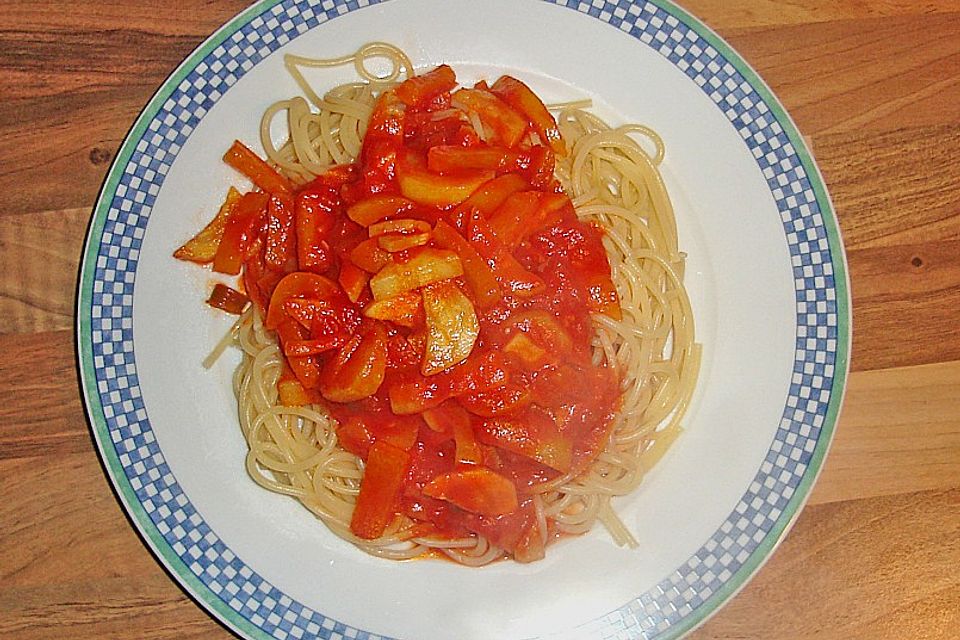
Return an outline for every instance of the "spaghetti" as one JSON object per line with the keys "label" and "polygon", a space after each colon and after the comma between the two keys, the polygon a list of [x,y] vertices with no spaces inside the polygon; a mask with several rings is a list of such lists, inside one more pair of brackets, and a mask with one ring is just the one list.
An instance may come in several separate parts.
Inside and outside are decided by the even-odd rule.
{"label": "spaghetti", "polygon": [[[610,368],[618,374],[621,397],[606,446],[585,470],[573,470],[536,485],[531,491],[541,545],[546,545],[555,534],[581,534],[600,520],[619,545],[637,545],[610,505],[611,498],[632,492],[681,432],[681,422],[695,386],[700,358],[689,299],[683,284],[684,256],[679,250],[673,210],[658,167],[664,156],[664,144],[653,130],[635,125],[611,128],[580,102],[554,106],[556,122],[570,152],[558,158],[554,175],[572,201],[579,218],[603,227],[603,241],[620,304],[620,314],[594,314],[593,364]],[[243,360],[233,376],[241,427],[249,447],[245,468],[263,488],[297,498],[335,533],[371,554],[399,560],[437,552],[465,565],[479,566],[504,557],[505,551],[480,534],[458,537],[423,536],[415,520],[398,516],[375,540],[363,539],[351,532],[351,519],[364,475],[364,460],[338,445],[335,419],[322,405],[285,406],[279,402],[277,386],[285,361],[277,338],[251,304],[236,326],[232,338],[243,350]],[[306,96],[276,102],[265,111],[261,126],[261,141],[270,162],[294,184],[303,185],[335,166],[357,161],[378,94],[414,74],[412,63],[402,51],[386,43],[372,43],[353,55],[326,61],[287,55],[286,66]],[[353,63],[361,80],[318,95],[300,70]],[[274,145],[271,133],[275,118],[284,116],[288,135],[283,145]],[[468,118],[481,139],[491,134],[474,114]],[[388,62],[389,73],[379,75],[370,70],[376,59]]]}

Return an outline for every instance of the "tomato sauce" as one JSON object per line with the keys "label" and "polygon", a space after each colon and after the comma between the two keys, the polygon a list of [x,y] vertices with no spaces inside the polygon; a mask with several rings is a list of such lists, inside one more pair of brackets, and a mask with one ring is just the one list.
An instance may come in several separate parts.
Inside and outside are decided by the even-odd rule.
{"label": "tomato sauce", "polygon": [[412,519],[418,536],[455,539],[479,533],[521,562],[543,557],[543,540],[555,533],[541,531],[532,498],[543,483],[585,471],[604,447],[621,400],[616,372],[592,362],[593,313],[619,317],[620,310],[600,229],[581,220],[553,176],[556,157],[567,150],[550,112],[526,85],[506,75],[493,84],[458,89],[454,71],[444,66],[384,92],[377,100],[357,163],[337,167],[298,188],[237,141],[226,159],[258,185],[257,197],[232,195],[212,224],[178,252],[197,262],[200,255],[240,273],[244,292],[278,336],[286,361],[278,386],[282,404],[323,404],[336,420],[340,446],[367,461],[351,529],[360,538],[377,538],[397,515]]}

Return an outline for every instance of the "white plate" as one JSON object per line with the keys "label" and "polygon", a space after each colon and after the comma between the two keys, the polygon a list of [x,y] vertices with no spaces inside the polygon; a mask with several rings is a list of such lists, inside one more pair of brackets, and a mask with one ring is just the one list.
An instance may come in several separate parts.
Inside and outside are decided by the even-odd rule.
{"label": "white plate", "polygon": [[[799,512],[829,446],[841,402],[850,342],[848,283],[838,226],[819,172],[787,113],[748,65],[710,30],[671,3],[394,0],[382,3],[328,1],[260,3],[233,19],[193,53],[169,78],[143,111],[117,155],[95,210],[83,259],[77,319],[82,378],[90,422],[111,479],[133,521],[156,556],[198,601],[239,635],[252,638],[396,636],[406,638],[674,638],[684,634],[721,606],[762,564]],[[705,359],[686,431],[637,492],[614,505],[641,544],[638,550],[618,549],[602,529],[550,548],[546,560],[529,565],[503,562],[477,570],[435,561],[398,563],[369,557],[334,536],[294,500],[258,489],[242,469],[245,449],[229,384],[235,353],[206,373],[199,363],[231,321],[201,303],[212,275],[169,256],[209,218],[236,175],[219,160],[235,137],[256,145],[259,116],[270,102],[298,93],[282,66],[282,55],[339,56],[373,39],[402,46],[420,67],[452,63],[462,80],[508,72],[521,77],[549,100],[589,96],[608,119],[649,124],[661,134],[668,148],[663,170],[677,210],[681,248],[689,254],[687,279]],[[331,84],[351,77],[341,69],[319,80]]]}

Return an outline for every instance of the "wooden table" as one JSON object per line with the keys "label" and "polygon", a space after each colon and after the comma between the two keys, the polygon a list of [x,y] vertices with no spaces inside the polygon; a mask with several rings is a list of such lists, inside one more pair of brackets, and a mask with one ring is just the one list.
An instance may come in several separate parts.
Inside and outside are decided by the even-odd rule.
{"label": "wooden table", "polygon": [[[688,0],[685,5],[731,42],[773,87],[811,143],[834,199],[842,227],[852,281],[855,333],[847,399],[832,451],[810,503],[780,549],[743,592],[692,637],[725,638],[947,639],[960,637],[960,164],[960,0]],[[6,638],[91,637],[186,638],[230,637],[168,577],[138,539],[111,492],[92,444],[78,390],[73,335],[75,288],[82,239],[100,183],[130,123],[170,70],[214,29],[244,6],[243,2],[140,2],[38,0],[0,3],[0,387],[0,635]]]}

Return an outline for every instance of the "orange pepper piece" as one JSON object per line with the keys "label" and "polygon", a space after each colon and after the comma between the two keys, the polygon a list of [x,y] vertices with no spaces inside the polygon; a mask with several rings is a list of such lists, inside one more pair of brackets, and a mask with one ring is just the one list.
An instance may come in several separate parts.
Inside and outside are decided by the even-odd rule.
{"label": "orange pepper piece", "polygon": [[356,504],[351,518],[350,529],[357,537],[370,540],[382,536],[386,528],[397,514],[400,491],[411,458],[407,452],[384,441],[376,441],[369,448],[364,474]]}
{"label": "orange pepper piece", "polygon": [[276,195],[291,196],[294,190],[293,186],[290,181],[281,175],[262,159],[239,140],[235,140],[233,144],[224,155],[223,159],[226,163],[246,176],[258,187],[264,191]]}
{"label": "orange pepper piece", "polygon": [[531,123],[543,142],[551,147],[555,153],[561,156],[566,155],[566,146],[555,120],[541,100],[526,84],[508,75],[504,75],[496,81],[490,90],[495,95],[525,116]]}
{"label": "orange pepper piece", "polygon": [[498,516],[514,512],[520,507],[515,485],[508,479],[487,468],[479,466],[442,474],[436,477],[424,487],[423,492],[427,496],[445,500],[465,510],[485,516]]}

